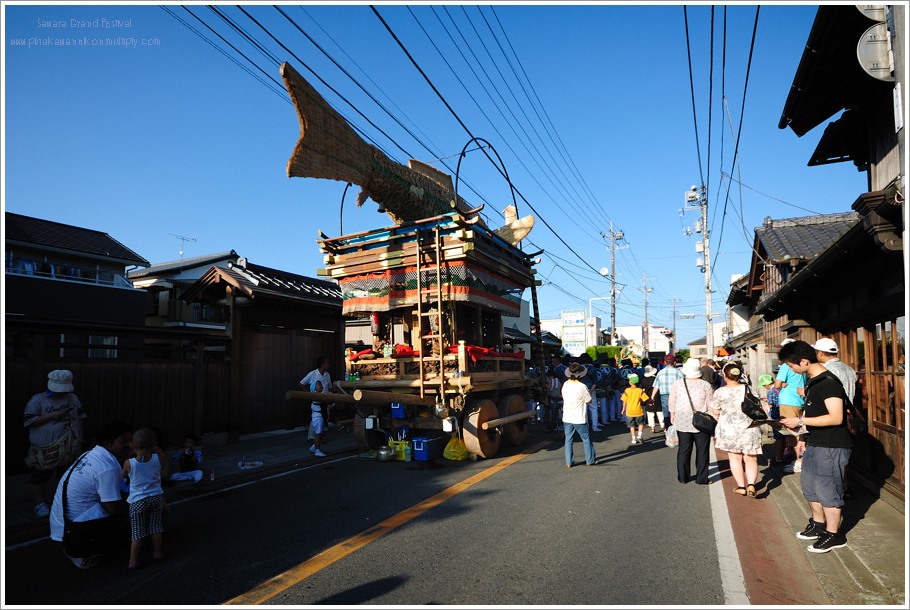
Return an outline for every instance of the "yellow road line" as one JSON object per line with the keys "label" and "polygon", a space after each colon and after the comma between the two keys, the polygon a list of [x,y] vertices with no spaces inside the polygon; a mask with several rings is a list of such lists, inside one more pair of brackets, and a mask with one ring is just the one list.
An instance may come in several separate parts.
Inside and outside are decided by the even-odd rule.
{"label": "yellow road line", "polygon": [[430,509],[533,453],[533,448],[527,453],[522,453],[509,457],[494,465],[402,511],[371,528],[328,549],[283,573],[268,580],[251,590],[223,603],[227,605],[250,605],[261,604],[353,552],[387,534]]}

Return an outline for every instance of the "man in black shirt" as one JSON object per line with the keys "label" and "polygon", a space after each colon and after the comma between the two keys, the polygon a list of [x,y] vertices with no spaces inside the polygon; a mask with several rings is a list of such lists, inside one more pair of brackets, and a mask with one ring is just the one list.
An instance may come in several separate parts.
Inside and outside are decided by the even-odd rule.
{"label": "man in black shirt", "polygon": [[838,378],[818,362],[815,348],[803,341],[794,341],[782,347],[778,354],[779,361],[786,362],[796,374],[807,374],[805,409],[803,417],[787,417],[779,420],[786,428],[797,429],[805,424],[808,434],[802,466],[801,487],[811,511],[809,525],[796,537],[816,542],[807,548],[810,552],[821,553],[846,546],[846,537],[839,530],[842,512],[844,489],[844,470],[850,458],[853,444],[846,427],[844,389]]}

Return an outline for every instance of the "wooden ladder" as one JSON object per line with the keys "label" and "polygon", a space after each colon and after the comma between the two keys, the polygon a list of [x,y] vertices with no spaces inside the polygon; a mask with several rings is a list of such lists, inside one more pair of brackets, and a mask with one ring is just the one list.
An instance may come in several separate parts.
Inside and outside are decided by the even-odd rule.
{"label": "wooden ladder", "polygon": [[[426,387],[429,383],[427,362],[437,362],[439,392],[440,396],[444,390],[444,343],[441,256],[441,238],[439,226],[435,225],[432,229],[417,229],[417,281],[418,331],[420,351],[419,364],[421,398],[426,396]],[[435,289],[423,284],[423,269],[429,271],[431,266],[436,266],[436,285]],[[425,340],[429,340],[436,349],[437,356],[426,356]],[[436,331],[432,331],[431,316],[437,316]],[[436,311],[432,311],[430,295],[435,296]],[[428,264],[423,263],[425,256],[429,259]]]}

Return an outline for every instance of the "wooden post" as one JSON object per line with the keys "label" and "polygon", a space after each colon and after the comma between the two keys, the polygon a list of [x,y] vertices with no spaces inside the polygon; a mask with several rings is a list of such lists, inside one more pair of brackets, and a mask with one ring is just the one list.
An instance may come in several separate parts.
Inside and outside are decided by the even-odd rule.
{"label": "wooden post", "polygon": [[394,402],[411,405],[422,406],[434,406],[437,400],[431,396],[422,397],[416,394],[409,394],[358,389],[353,392],[353,398],[358,402],[362,402],[372,404],[388,404]]}

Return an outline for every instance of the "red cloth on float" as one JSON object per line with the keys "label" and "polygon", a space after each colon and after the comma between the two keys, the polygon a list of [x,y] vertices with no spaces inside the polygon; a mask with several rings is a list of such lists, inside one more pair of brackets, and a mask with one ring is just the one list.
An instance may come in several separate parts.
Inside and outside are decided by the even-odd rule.
{"label": "red cloth on float", "polygon": [[[518,359],[524,359],[526,353],[522,351],[511,353],[501,353],[491,348],[487,348],[471,345],[465,345],[466,352],[473,362],[489,357],[504,357]],[[454,354],[458,352],[458,346],[449,346],[449,352]]]}
{"label": "red cloth on float", "polygon": [[352,353],[349,358],[352,363],[357,360],[362,356],[373,353],[373,349],[367,348],[369,349],[362,350],[356,353]]}

